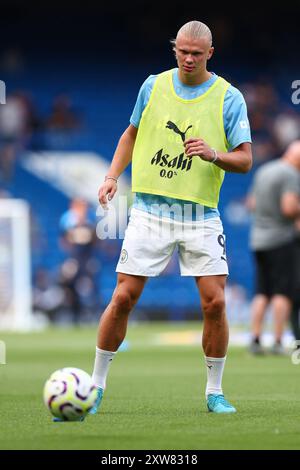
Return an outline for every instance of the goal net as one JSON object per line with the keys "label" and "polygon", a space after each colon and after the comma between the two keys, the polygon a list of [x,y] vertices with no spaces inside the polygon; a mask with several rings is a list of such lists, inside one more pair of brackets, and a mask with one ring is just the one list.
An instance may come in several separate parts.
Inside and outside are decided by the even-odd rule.
{"label": "goal net", "polygon": [[0,330],[28,330],[31,325],[31,318],[32,314],[31,305],[31,270],[30,247],[30,217],[28,204],[24,200],[0,199]]}

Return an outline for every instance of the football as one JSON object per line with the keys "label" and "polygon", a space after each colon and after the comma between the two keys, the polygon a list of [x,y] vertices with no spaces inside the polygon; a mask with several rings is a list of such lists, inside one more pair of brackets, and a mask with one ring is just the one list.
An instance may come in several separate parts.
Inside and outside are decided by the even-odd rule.
{"label": "football", "polygon": [[53,416],[64,421],[79,421],[87,415],[96,402],[97,396],[97,389],[92,380],[91,376],[83,370],[72,367],[68,367],[54,371],[46,382],[44,387],[43,394],[44,403]]}

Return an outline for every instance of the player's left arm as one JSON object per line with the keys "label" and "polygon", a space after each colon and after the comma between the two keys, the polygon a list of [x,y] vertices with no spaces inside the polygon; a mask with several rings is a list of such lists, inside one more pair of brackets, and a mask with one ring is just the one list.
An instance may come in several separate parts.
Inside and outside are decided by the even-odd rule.
{"label": "player's left arm", "polygon": [[184,142],[186,155],[190,157],[197,156],[206,161],[211,162],[226,171],[241,173],[246,173],[251,169],[252,165],[251,135],[247,112],[247,107],[243,96],[239,90],[230,86],[225,97],[223,115],[225,131],[229,150],[228,152],[220,152],[214,149],[206,142],[200,138],[191,138]]}

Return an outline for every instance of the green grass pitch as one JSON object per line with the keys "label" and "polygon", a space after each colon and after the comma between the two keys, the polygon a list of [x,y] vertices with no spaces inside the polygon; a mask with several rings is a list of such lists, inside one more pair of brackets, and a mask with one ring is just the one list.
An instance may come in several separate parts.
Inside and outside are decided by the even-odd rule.
{"label": "green grass pitch", "polygon": [[300,449],[300,366],[292,365],[290,357],[252,357],[245,349],[232,347],[229,351],[223,384],[226,397],[235,405],[238,411],[236,415],[216,415],[207,412],[204,396],[206,374],[201,347],[196,345],[161,345],[158,333],[200,330],[200,324],[175,325],[171,324],[130,325],[128,333],[129,349],[118,353],[112,365],[102,406],[98,415],[89,417],[82,423],[52,423],[51,418],[42,401],[43,386],[50,373],[60,367],[75,366],[90,372],[93,364],[96,328],[68,329],[52,329],[45,332],[26,334],[0,334],[0,339],[6,342],[7,352],[7,365],[0,365],[0,449],[6,449],[160,449],[164,450],[179,449]]}

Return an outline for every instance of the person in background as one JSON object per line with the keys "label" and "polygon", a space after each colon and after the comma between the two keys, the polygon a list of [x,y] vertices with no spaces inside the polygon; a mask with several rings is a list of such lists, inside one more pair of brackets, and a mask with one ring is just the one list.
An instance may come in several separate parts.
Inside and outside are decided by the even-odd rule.
{"label": "person in background", "polygon": [[250,244],[253,251],[256,263],[256,294],[252,302],[251,315],[251,331],[252,337],[250,347],[250,351],[255,354],[263,354],[264,350],[261,343],[263,324],[267,308],[270,304],[273,313],[274,331],[274,343],[270,351],[276,354],[283,354],[282,337],[286,323],[290,316],[294,292],[295,272],[295,240],[296,236],[295,221],[300,215],[300,141],[295,141],[287,149],[281,158],[262,165],[256,172],[251,192],[248,199],[248,206],[253,212],[253,221],[250,238]]}
{"label": "person in background", "polygon": [[92,211],[90,210],[87,202],[78,198],[71,200],[69,210],[63,214],[60,221],[61,237],[61,245],[67,256],[67,258],[61,267],[59,283],[64,288],[66,304],[73,314],[74,322],[78,323],[82,310],[87,310],[95,312],[99,303],[99,294],[97,284],[97,274],[99,270],[99,262],[96,255],[96,248],[98,245],[98,241],[95,230],[95,217]]}

